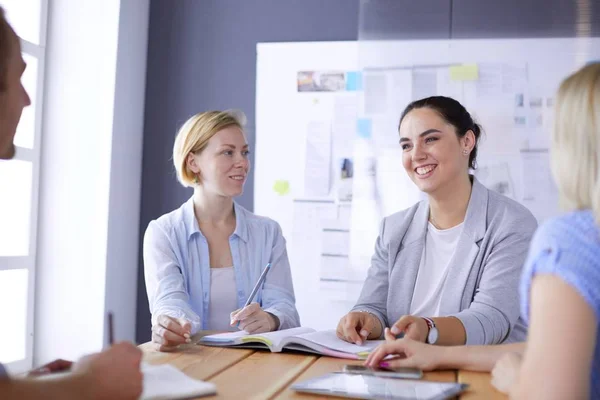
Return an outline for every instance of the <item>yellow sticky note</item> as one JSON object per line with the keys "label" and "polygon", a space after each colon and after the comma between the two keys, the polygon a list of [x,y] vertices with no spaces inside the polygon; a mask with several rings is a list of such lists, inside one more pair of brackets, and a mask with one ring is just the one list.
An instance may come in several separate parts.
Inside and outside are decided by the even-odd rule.
{"label": "yellow sticky note", "polygon": [[289,181],[285,180],[277,180],[274,185],[273,188],[274,191],[281,196],[283,196],[289,193],[290,185],[289,186]]}
{"label": "yellow sticky note", "polygon": [[450,66],[450,79],[454,81],[467,81],[478,80],[479,76],[478,65],[476,64],[464,64],[462,65]]}

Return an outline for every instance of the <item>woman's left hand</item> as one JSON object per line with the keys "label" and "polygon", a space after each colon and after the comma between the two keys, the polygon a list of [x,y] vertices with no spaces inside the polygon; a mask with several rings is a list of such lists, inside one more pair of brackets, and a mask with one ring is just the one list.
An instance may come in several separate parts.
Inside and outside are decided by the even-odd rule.
{"label": "woman's left hand", "polygon": [[522,359],[520,355],[516,353],[508,353],[501,357],[496,363],[491,373],[492,377],[491,382],[494,387],[501,392],[508,394],[517,381],[521,365]]}
{"label": "woman's left hand", "polygon": [[279,323],[277,317],[261,309],[260,305],[257,303],[251,303],[250,305],[240,310],[233,311],[230,315],[231,320],[230,325],[235,326],[239,321],[239,329],[243,330],[251,334],[256,333],[261,333],[273,331],[278,329]]}
{"label": "woman's left hand", "polygon": [[429,328],[427,322],[423,318],[415,316],[409,315],[404,315],[393,325],[391,327],[391,334],[397,335],[403,332],[405,338],[409,338],[421,342],[425,342],[429,332]]}

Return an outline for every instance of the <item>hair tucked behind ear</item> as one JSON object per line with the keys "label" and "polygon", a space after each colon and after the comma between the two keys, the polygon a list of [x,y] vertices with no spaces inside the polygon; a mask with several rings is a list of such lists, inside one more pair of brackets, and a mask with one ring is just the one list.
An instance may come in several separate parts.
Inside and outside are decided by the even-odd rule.
{"label": "hair tucked behind ear", "polygon": [[404,110],[400,118],[398,130],[402,121],[407,114],[414,109],[425,108],[430,108],[436,112],[448,123],[454,126],[458,137],[461,138],[465,136],[470,129],[475,135],[475,144],[469,156],[469,168],[476,169],[477,165],[476,161],[479,139],[482,133],[482,129],[480,125],[474,122],[469,112],[457,100],[444,96],[434,96],[415,101],[409,104]]}

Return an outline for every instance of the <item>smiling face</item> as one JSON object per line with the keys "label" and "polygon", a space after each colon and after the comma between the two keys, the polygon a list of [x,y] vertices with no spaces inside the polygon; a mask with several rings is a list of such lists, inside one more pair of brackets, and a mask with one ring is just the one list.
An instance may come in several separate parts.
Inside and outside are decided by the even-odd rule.
{"label": "smiling face", "polygon": [[206,147],[200,153],[190,153],[187,161],[189,169],[199,176],[199,182],[205,192],[227,197],[233,197],[241,195],[250,168],[248,143],[242,130],[238,126],[232,125],[221,130],[209,139]]}
{"label": "smiling face", "polygon": [[400,143],[403,153],[403,165],[409,176],[419,189],[428,194],[433,194],[446,187],[451,187],[454,183],[468,175],[469,154],[475,144],[475,138],[473,132],[469,130],[462,138],[458,137],[454,126],[442,118],[440,114],[428,107],[412,109],[402,120],[399,131],[400,135]]}

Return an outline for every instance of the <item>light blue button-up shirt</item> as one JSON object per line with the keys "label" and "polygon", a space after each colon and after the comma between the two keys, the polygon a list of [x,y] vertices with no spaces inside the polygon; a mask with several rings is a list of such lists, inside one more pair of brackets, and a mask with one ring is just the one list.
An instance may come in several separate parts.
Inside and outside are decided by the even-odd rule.
{"label": "light blue button-up shirt", "polygon": [[[194,212],[193,197],[179,208],[150,222],[145,234],[143,249],[145,279],[153,325],[161,313],[176,318],[185,318],[192,323],[192,333],[213,328],[207,325],[210,295],[210,264],[208,242],[200,230]],[[271,262],[271,268],[254,301],[259,303],[263,310],[275,315],[280,321],[279,329],[286,329],[300,326],[299,316],[295,307],[295,298],[285,239],[278,223],[268,218],[255,215],[234,202],[236,229],[229,239],[233,261],[238,309],[243,306],[267,263]]]}

